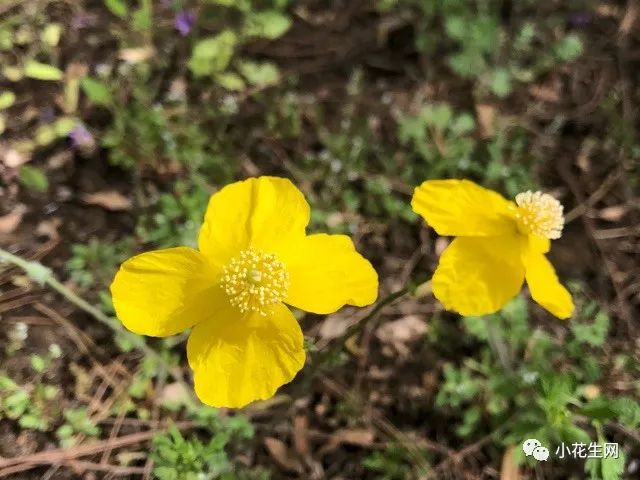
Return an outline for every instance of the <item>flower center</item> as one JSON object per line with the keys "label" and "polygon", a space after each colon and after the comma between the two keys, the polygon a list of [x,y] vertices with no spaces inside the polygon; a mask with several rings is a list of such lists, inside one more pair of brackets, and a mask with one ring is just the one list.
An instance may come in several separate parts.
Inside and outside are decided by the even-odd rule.
{"label": "flower center", "polygon": [[527,234],[531,234],[542,238],[555,239],[560,238],[564,224],[563,207],[559,201],[550,195],[539,191],[535,192],[527,191],[517,195],[515,200],[518,206],[516,216],[520,230]]}
{"label": "flower center", "polygon": [[265,253],[250,247],[231,260],[223,269],[220,285],[229,298],[231,304],[239,308],[242,313],[249,312],[256,312],[266,316],[269,307],[282,301],[286,296],[290,284],[289,275],[284,264],[273,254]]}

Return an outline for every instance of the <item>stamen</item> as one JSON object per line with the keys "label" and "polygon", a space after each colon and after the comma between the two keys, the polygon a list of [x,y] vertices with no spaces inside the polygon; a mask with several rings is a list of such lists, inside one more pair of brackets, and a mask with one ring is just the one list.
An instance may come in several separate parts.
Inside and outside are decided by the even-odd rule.
{"label": "stamen", "polygon": [[289,286],[289,275],[284,264],[273,254],[261,252],[251,247],[241,252],[238,256],[234,258],[224,267],[220,283],[222,288],[228,296],[231,304],[239,308],[242,313],[251,312],[256,312],[266,316],[269,307],[280,302],[286,297]]}
{"label": "stamen", "polygon": [[564,224],[563,207],[558,200],[546,193],[527,191],[517,195],[515,200],[518,206],[516,214],[516,218],[521,231],[527,234],[531,234],[542,238],[555,239],[560,238]]}

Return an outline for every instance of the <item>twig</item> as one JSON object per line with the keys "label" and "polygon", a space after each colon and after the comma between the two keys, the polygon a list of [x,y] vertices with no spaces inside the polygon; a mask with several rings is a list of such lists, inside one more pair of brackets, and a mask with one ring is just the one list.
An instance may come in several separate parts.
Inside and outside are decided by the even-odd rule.
{"label": "twig", "polygon": [[[5,459],[0,459],[0,479],[12,474],[28,470],[41,465],[52,465],[71,462],[78,458],[95,454],[100,453],[106,449],[114,449],[148,441],[156,435],[165,430],[160,429],[136,433],[112,439],[71,448],[63,448],[45,451],[17,457]],[[181,422],[174,425],[180,430],[188,430],[196,425],[192,422]]]}
{"label": "twig", "polygon": [[495,352],[504,370],[509,373],[513,373],[513,369],[508,348],[500,331],[496,327],[495,321],[485,315],[484,319],[487,329],[489,345],[491,349]]}
{"label": "twig", "polygon": [[349,327],[327,350],[319,352],[314,360],[314,366],[311,371],[311,375],[316,372],[317,367],[321,365],[326,359],[339,352],[344,346],[348,339],[361,333],[368,324],[376,318],[382,309],[408,293],[409,289],[406,287],[390,294],[378,302],[368,315],[355,324]]}

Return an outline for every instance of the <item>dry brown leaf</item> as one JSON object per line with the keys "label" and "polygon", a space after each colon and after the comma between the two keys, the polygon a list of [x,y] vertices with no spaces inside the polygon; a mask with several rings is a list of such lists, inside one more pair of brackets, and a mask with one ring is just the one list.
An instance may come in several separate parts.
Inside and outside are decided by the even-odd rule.
{"label": "dry brown leaf", "polygon": [[397,320],[385,323],[376,330],[376,336],[382,343],[395,345],[400,344],[406,344],[418,340],[425,334],[427,327],[422,317],[417,315],[408,315]]}
{"label": "dry brown leaf", "polygon": [[521,477],[519,467],[516,462],[514,456],[514,447],[510,445],[506,450],[503,456],[500,474],[500,480],[519,480]]}
{"label": "dry brown leaf", "polygon": [[296,415],[293,422],[293,441],[295,449],[301,456],[306,457],[310,451],[308,433],[309,418],[305,415]]}
{"label": "dry brown leaf", "polygon": [[189,400],[190,396],[190,392],[188,392],[184,385],[177,382],[171,383],[164,386],[159,395],[159,399],[161,404],[170,403],[183,403]]}
{"label": "dry brown leaf", "polygon": [[328,340],[334,339],[340,337],[348,328],[353,321],[348,318],[339,314],[327,316],[320,327],[318,334],[321,339]]}
{"label": "dry brown leaf", "polygon": [[599,218],[604,220],[613,222],[618,221],[626,214],[628,210],[625,205],[617,205],[615,206],[607,207],[602,209],[598,211]]}
{"label": "dry brown leaf", "polygon": [[494,126],[496,110],[494,105],[488,104],[476,104],[476,111],[478,122],[479,130],[479,134],[482,139],[486,139],[494,135],[495,130]]}
{"label": "dry brown leaf", "polygon": [[535,98],[539,100],[551,103],[558,103],[560,100],[560,85],[556,82],[552,82],[551,84],[535,85],[530,86],[528,90],[531,95]]}
{"label": "dry brown leaf", "polygon": [[298,459],[293,456],[285,444],[279,439],[272,437],[265,437],[264,442],[265,446],[269,454],[280,467],[288,471],[299,473],[302,471],[302,467]]}
{"label": "dry brown leaf", "polygon": [[12,148],[4,149],[4,148],[0,150],[0,161],[10,168],[16,168],[26,163],[31,159],[31,155],[27,153],[24,153]]}
{"label": "dry brown leaf", "polygon": [[24,214],[27,210],[26,206],[22,204],[18,204],[11,212],[5,215],[0,217],[0,233],[4,234],[13,233],[20,224],[22,220]]}
{"label": "dry brown leaf", "polygon": [[44,220],[39,223],[36,228],[36,234],[42,236],[46,237],[50,239],[58,239],[60,236],[58,232],[58,229],[62,222],[61,219],[56,217],[49,220]]}
{"label": "dry brown leaf", "polygon": [[96,205],[112,211],[130,210],[132,206],[132,201],[117,191],[103,191],[101,192],[97,192],[90,194],[86,194],[82,196],[82,200],[87,204]]}
{"label": "dry brown leaf", "polygon": [[368,447],[372,445],[375,438],[375,432],[369,429],[343,429],[335,432],[332,436],[332,441],[336,441],[340,444],[346,444],[364,447]]}
{"label": "dry brown leaf", "polygon": [[129,48],[121,49],[119,53],[119,58],[124,61],[128,63],[135,64],[148,60],[155,54],[155,49],[151,46],[146,46],[142,47]]}

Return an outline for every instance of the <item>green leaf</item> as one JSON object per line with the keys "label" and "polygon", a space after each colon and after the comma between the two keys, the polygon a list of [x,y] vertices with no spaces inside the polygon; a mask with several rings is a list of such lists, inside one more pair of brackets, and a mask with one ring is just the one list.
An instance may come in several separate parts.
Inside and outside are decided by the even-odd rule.
{"label": "green leaf", "polygon": [[238,64],[238,69],[240,72],[247,80],[250,84],[258,86],[264,86],[273,85],[277,83],[280,77],[279,70],[275,64],[268,62],[261,63],[246,61]]}
{"label": "green leaf", "polygon": [[55,47],[59,42],[62,29],[61,25],[56,23],[47,24],[41,34],[41,40],[51,47]]}
{"label": "green leaf", "polygon": [[60,118],[55,121],[54,126],[55,132],[58,137],[65,137],[77,126],[79,122],[77,118],[65,116]]}
{"label": "green leaf", "polygon": [[511,75],[507,70],[503,68],[498,68],[492,72],[490,84],[491,91],[496,95],[501,98],[508,96],[512,92]]}
{"label": "green leaf", "polygon": [[128,8],[126,2],[123,0],[104,0],[105,6],[115,15],[123,19],[127,17],[128,13]]}
{"label": "green leaf", "polygon": [[214,76],[216,82],[228,90],[237,91],[243,90],[245,87],[245,83],[243,79],[238,75],[232,72],[222,72]]}
{"label": "green leaf", "polygon": [[15,102],[16,98],[15,94],[11,91],[5,91],[1,93],[0,94],[0,110],[3,110],[8,108],[12,106]]}
{"label": "green leaf", "polygon": [[55,81],[63,79],[63,72],[55,66],[41,63],[34,60],[28,60],[24,67],[24,73],[26,77],[42,80]]}
{"label": "green leaf", "polygon": [[48,180],[45,174],[41,169],[27,165],[23,165],[20,169],[19,178],[20,183],[28,189],[42,193],[47,191],[49,186]]}
{"label": "green leaf", "polygon": [[553,46],[553,50],[556,56],[561,60],[567,62],[574,60],[582,54],[583,50],[583,46],[582,41],[578,35],[574,34],[569,34],[559,41]]}
{"label": "green leaf", "polygon": [[215,36],[205,38],[196,43],[193,49],[191,58],[188,65],[193,74],[197,77],[216,74],[225,70],[233,56],[238,39],[236,34],[230,30],[226,30]]}
{"label": "green leaf", "polygon": [[150,0],[143,0],[142,5],[139,9],[134,12],[132,16],[132,24],[136,30],[143,32],[150,30],[152,25],[153,20],[152,15],[152,6]]}
{"label": "green leaf", "polygon": [[623,451],[620,451],[618,458],[611,457],[603,458],[601,464],[602,476],[603,480],[617,480],[621,479],[624,472],[625,465],[626,461],[626,457]]}
{"label": "green leaf", "polygon": [[583,415],[595,420],[608,420],[616,417],[617,413],[611,401],[604,397],[598,397],[585,404],[579,411]]}
{"label": "green leaf", "polygon": [[41,146],[45,146],[51,144],[57,137],[53,126],[49,124],[45,124],[38,127],[35,132],[34,139],[37,144]]}
{"label": "green leaf", "polygon": [[275,10],[267,10],[260,12],[251,14],[246,17],[245,23],[243,29],[243,35],[250,37],[260,37],[270,39],[276,39],[283,35],[291,26],[291,21],[289,17]]}
{"label": "green leaf", "polygon": [[113,105],[113,97],[110,90],[106,84],[90,77],[84,77],[81,81],[81,87],[83,91],[87,96],[91,102],[97,105],[107,107]]}
{"label": "green leaf", "polygon": [[32,369],[37,373],[41,373],[46,369],[47,365],[45,359],[38,355],[34,354],[32,354],[30,360]]}

